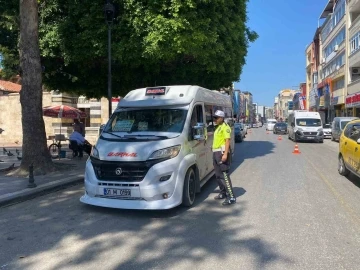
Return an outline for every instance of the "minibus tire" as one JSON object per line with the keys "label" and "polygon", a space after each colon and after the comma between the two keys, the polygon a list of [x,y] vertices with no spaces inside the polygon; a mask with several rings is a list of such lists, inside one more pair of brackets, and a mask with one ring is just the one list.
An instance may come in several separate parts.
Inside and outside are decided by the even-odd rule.
{"label": "minibus tire", "polygon": [[[183,191],[183,195],[182,204],[187,207],[188,207],[192,206],[195,200],[196,194],[196,175],[193,168],[189,168],[185,176],[184,183]],[[192,189],[192,193],[191,191]]]}

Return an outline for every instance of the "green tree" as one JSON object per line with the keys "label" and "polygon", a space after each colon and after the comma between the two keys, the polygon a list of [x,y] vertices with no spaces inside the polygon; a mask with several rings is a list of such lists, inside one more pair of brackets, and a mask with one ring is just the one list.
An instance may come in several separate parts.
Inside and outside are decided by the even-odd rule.
{"label": "green tree", "polygon": [[[257,34],[247,28],[246,6],[248,1],[242,0],[185,0],[120,0],[114,1],[118,7],[118,16],[112,30],[113,78],[114,94],[124,95],[128,90],[138,87],[175,84],[196,84],[213,89],[229,86],[234,81],[238,81],[244,64],[249,43],[256,40]],[[96,97],[106,96],[107,74],[107,28],[102,11],[104,2],[99,1],[88,3],[81,1],[63,0],[40,1],[39,35],[40,39],[41,61],[45,69],[43,81],[49,88],[70,91]],[[11,71],[16,70],[16,61],[12,61],[13,65]],[[0,13],[9,12],[9,8],[3,9]],[[17,32],[14,26],[12,32]],[[4,63],[6,71],[8,65]]]}
{"label": "green tree", "polygon": [[0,76],[8,79],[15,75],[17,75],[19,71],[19,55],[18,48],[19,30],[19,5],[18,1],[12,0],[0,0],[0,53],[2,56],[2,65],[4,68],[0,74]]}
{"label": "green tree", "polygon": [[[249,43],[256,40],[257,34],[246,27],[246,0],[117,0],[118,16],[113,28],[113,94],[124,95],[128,90],[138,87],[177,84],[195,84],[214,89],[228,86],[239,79],[245,60]],[[42,173],[54,169],[46,146],[44,123],[42,116],[42,82],[51,89],[71,91],[91,97],[98,97],[106,95],[107,74],[107,28],[103,15],[103,2],[95,2],[72,0],[0,0],[0,52],[3,56],[4,68],[0,76],[7,78],[20,73],[22,80],[22,90],[20,96],[22,108],[23,142],[23,157],[21,168],[24,172],[32,161]],[[20,62],[17,53],[18,49],[20,53]]]}

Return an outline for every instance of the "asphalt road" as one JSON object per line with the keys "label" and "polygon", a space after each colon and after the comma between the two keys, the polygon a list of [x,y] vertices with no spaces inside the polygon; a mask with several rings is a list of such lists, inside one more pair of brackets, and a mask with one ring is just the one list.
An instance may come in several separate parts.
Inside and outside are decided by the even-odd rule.
{"label": "asphalt road", "polygon": [[78,202],[84,187],[79,186],[40,197],[23,203],[0,209],[0,269],[188,269],[360,269],[360,182],[356,177],[344,178],[337,173],[337,143],[328,141],[323,144],[309,143],[298,143],[301,154],[297,155],[292,154],[295,144],[284,136],[281,142],[276,135],[266,133],[264,128],[252,130],[243,143],[237,144],[232,176],[238,203],[230,207],[223,207],[220,202],[213,200],[217,186],[213,180],[205,185],[203,192],[198,197],[195,206],[190,209],[180,207],[167,211],[134,211],[99,208],[84,205]]}

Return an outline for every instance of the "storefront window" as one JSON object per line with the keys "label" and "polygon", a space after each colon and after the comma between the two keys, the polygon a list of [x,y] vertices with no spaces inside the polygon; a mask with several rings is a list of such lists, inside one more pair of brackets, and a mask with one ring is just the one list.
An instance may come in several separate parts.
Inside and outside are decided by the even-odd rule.
{"label": "storefront window", "polygon": [[346,116],[352,117],[353,115],[353,110],[351,107],[350,109],[346,109]]}
{"label": "storefront window", "polygon": [[355,111],[355,116],[360,118],[360,108],[356,108]]}

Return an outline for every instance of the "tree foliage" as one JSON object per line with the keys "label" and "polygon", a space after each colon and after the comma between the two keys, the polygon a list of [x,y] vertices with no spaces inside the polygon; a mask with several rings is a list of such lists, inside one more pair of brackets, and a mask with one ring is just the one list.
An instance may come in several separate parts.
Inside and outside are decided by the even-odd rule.
{"label": "tree foliage", "polygon": [[[256,40],[257,34],[247,27],[246,0],[117,0],[117,18],[112,27],[112,47],[113,93],[121,95],[133,88],[157,85],[186,84],[195,84],[214,89],[229,86],[234,81],[238,81],[244,65],[249,43]],[[51,89],[57,89],[97,97],[106,95],[107,83],[107,28],[103,11],[104,1],[56,0],[41,0],[39,6],[39,32],[42,66],[44,67],[43,82]],[[3,76],[10,76],[18,71],[17,47],[18,33],[18,0],[0,0],[0,51],[4,56],[4,67]]]}

